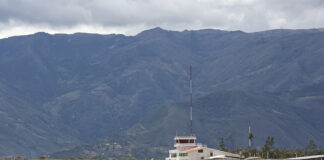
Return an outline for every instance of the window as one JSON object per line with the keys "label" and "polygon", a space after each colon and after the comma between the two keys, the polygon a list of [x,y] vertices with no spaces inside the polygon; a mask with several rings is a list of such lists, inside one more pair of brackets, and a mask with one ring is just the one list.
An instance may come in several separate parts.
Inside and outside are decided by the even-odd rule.
{"label": "window", "polygon": [[180,139],[180,141],[179,139],[180,143],[189,143],[189,140],[187,139]]}
{"label": "window", "polygon": [[213,155],[213,152],[210,152],[210,157],[214,156]]}
{"label": "window", "polygon": [[198,152],[199,153],[203,153],[203,149],[199,149]]}
{"label": "window", "polygon": [[190,143],[194,143],[194,140],[192,139],[191,138]]}
{"label": "window", "polygon": [[175,153],[171,153],[171,157],[177,157],[177,154]]}
{"label": "window", "polygon": [[179,156],[182,157],[188,156],[188,153],[179,153]]}

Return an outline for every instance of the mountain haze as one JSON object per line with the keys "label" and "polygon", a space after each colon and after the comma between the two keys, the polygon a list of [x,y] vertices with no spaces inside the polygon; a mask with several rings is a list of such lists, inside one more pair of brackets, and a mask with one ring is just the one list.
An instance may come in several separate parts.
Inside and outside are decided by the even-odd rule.
{"label": "mountain haze", "polygon": [[[201,97],[196,103],[202,110],[196,114],[203,119],[195,119],[196,132],[201,141],[214,145],[220,136],[232,133],[236,143],[241,145],[245,143],[246,121],[252,117],[260,123],[255,127],[270,124],[268,130],[283,131],[276,134],[286,141],[283,147],[300,146],[310,138],[316,139],[318,143],[323,144],[323,120],[320,116],[323,112],[323,93],[321,89],[317,95],[309,94],[298,97],[298,94],[315,92],[319,87],[311,87],[324,83],[324,32],[316,29],[306,30],[275,30],[252,33],[238,31],[204,30],[176,32],[155,28],[143,32],[135,36],[127,36],[115,34],[105,35],[78,33],[69,35],[65,34],[57,34],[37,33],[32,35],[12,37],[0,40],[0,96],[1,130],[0,157],[16,156],[33,157],[58,150],[64,147],[70,147],[83,144],[98,145],[105,139],[112,141],[122,139],[118,135],[129,137],[128,145],[136,145],[140,143],[151,141],[150,137],[161,130],[160,139],[142,146],[169,146],[176,131],[176,125],[185,127],[187,115],[186,104],[181,103],[188,100],[188,70],[190,63],[193,67],[193,81],[194,97]],[[290,135],[296,128],[287,127],[297,123],[301,129],[309,128],[305,131],[297,130],[302,134]],[[140,124],[147,129],[142,135],[138,133]],[[281,120],[272,113],[288,115]],[[131,151],[126,153],[122,152],[119,156],[134,155]],[[138,135],[140,140],[131,140],[132,135]],[[270,131],[256,134],[265,137]],[[183,118],[177,123],[172,123],[176,118]],[[170,110],[170,114],[164,115],[165,110]],[[235,114],[228,115],[232,109]],[[235,119],[244,121],[236,123]],[[158,109],[163,110],[156,115]],[[203,138],[211,138],[210,142]],[[150,117],[156,117],[154,122]],[[214,111],[219,114],[211,115]],[[199,132],[208,129],[208,132]],[[260,139],[258,145],[264,140]]]}

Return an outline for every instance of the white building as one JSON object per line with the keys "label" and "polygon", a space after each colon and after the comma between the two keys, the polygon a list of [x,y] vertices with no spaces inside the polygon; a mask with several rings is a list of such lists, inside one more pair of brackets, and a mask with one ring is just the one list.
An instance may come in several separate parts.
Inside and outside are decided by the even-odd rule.
{"label": "white building", "polygon": [[305,160],[318,159],[323,160],[324,159],[324,155],[314,155],[310,156],[299,157],[293,158],[288,158],[288,160]]}
{"label": "white building", "polygon": [[169,156],[164,160],[201,160],[205,159],[212,160],[218,159],[217,160],[227,159],[225,160],[237,160],[242,159],[240,155],[222,151],[210,148],[204,145],[197,143],[196,142],[196,137],[194,136],[178,136],[174,138],[175,142],[174,147],[176,148],[173,150],[169,150]]}

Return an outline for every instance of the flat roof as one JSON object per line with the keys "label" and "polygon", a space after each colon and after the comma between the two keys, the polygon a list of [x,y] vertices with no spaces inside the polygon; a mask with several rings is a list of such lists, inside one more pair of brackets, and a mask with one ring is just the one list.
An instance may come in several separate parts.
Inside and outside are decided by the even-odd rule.
{"label": "flat roof", "polygon": [[290,158],[287,159],[291,160],[300,160],[311,159],[320,158],[324,158],[324,155],[314,155],[312,156],[306,156],[302,157]]}
{"label": "flat roof", "polygon": [[208,149],[213,151],[217,154],[220,155],[225,155],[227,157],[240,157],[240,155],[238,154],[233,153],[229,152],[227,152],[211,148],[210,148],[203,146],[196,146],[198,147],[191,148],[187,150],[184,151],[190,152],[200,149]]}
{"label": "flat roof", "polygon": [[177,136],[173,139],[196,139],[196,137],[194,136]]}
{"label": "flat roof", "polygon": [[209,157],[206,159],[223,159],[227,157],[224,155],[217,155],[215,156]]}

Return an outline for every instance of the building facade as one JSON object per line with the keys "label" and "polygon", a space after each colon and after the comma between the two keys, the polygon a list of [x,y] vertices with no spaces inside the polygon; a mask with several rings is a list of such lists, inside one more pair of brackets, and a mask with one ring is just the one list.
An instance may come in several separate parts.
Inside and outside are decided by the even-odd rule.
{"label": "building facade", "polygon": [[175,149],[171,150],[169,150],[169,156],[164,160],[201,160],[205,159],[212,160],[220,160],[224,159],[229,160],[237,160],[242,159],[240,155],[222,151],[210,148],[204,145],[197,143],[196,142],[196,137],[194,136],[178,136],[174,138],[175,143],[174,145]]}

